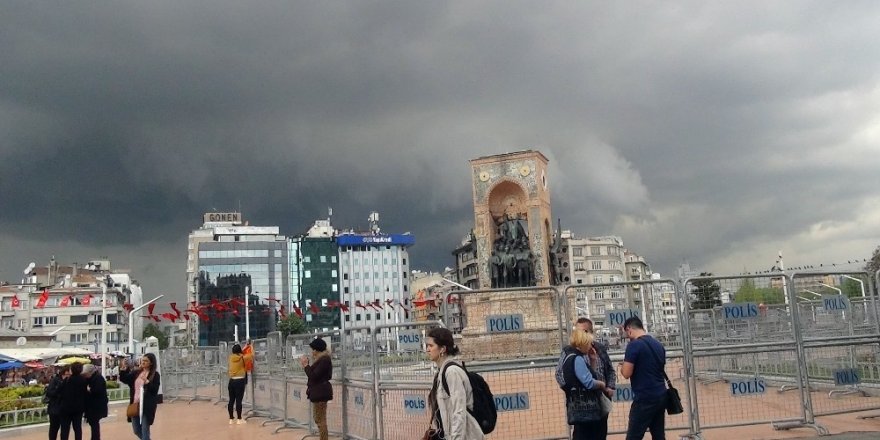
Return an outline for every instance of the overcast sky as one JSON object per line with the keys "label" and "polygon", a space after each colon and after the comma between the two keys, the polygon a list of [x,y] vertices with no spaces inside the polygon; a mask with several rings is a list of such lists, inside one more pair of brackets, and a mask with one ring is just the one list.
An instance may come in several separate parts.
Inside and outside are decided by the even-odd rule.
{"label": "overcast sky", "polygon": [[239,210],[254,225],[277,225],[288,235],[300,234],[332,207],[336,227],[366,227],[370,210],[380,211],[382,231],[415,233],[411,267],[438,270],[454,263],[450,253],[473,225],[469,158],[528,149],[541,150],[551,161],[550,185],[554,216],[579,236],[615,235],[667,277],[682,261],[719,275],[769,269],[781,249],[788,267],[868,258],[880,241],[880,2],[515,2],[511,1],[417,2],[319,2],[157,1],[143,2],[58,2],[8,1],[0,3],[0,280],[17,282],[29,261],[45,266],[53,255],[63,265],[108,256],[116,268],[130,268],[149,298],[160,293],[183,300],[187,234],[200,225],[202,212]]}

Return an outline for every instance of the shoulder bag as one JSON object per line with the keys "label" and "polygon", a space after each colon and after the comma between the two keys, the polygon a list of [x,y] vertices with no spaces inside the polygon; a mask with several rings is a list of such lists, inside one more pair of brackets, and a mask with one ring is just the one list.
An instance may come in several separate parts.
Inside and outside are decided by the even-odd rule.
{"label": "shoulder bag", "polygon": [[[684,410],[679,393],[676,388],[674,388],[664,369],[662,373],[667,385],[666,398],[666,408],[667,414],[672,415],[681,414]],[[657,360],[659,364],[665,365],[651,345],[647,341],[642,341],[648,348]]]}

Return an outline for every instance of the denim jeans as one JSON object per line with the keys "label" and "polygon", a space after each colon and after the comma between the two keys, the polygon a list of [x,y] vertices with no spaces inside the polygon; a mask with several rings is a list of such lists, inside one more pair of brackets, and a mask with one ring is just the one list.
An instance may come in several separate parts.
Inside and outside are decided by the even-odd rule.
{"label": "denim jeans", "polygon": [[632,404],[629,416],[629,423],[627,431],[626,440],[643,440],[646,431],[650,430],[652,438],[652,440],[665,440],[665,415],[666,399],[665,394],[659,398],[649,399],[642,399]]}
{"label": "denim jeans", "polygon": [[150,440],[150,424],[145,419],[143,425],[141,422],[141,417],[132,417],[132,426],[134,434],[141,440]]}

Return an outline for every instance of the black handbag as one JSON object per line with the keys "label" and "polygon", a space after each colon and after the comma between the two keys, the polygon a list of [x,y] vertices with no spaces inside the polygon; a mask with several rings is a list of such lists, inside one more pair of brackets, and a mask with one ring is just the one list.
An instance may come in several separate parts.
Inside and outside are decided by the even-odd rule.
{"label": "black handbag", "polygon": [[566,392],[566,409],[567,421],[569,425],[573,425],[599,421],[602,417],[602,408],[596,391],[583,388],[583,386],[579,386]]}
{"label": "black handbag", "polygon": [[[684,412],[683,406],[681,400],[678,390],[673,386],[664,369],[663,376],[667,384],[666,397],[666,410],[667,414],[672,415],[680,414]],[[661,361],[658,355],[650,344],[646,343],[646,345],[658,361],[658,363],[665,364],[665,363]]]}

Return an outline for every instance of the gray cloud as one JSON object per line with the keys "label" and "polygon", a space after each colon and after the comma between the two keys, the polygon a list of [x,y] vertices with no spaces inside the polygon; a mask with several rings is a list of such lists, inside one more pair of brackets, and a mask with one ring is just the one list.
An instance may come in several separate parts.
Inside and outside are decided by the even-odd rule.
{"label": "gray cloud", "polygon": [[683,260],[718,273],[769,266],[781,248],[803,264],[868,256],[880,236],[875,190],[880,133],[876,4],[815,2],[648,4],[493,2],[270,3],[170,2],[41,5],[20,2],[0,6],[0,279],[16,280],[21,266],[56,255],[72,262],[106,254],[141,279],[148,294],[184,291],[185,235],[199,224],[201,212],[239,208],[253,224],[278,224],[288,235],[302,232],[331,205],[337,226],[364,226],[369,210],[380,210],[386,231],[411,231],[418,236],[412,259],[416,267],[439,269],[454,262],[449,253],[472,225],[469,158],[536,147],[550,157],[554,214],[579,235],[621,235],[629,246],[666,274]]}

